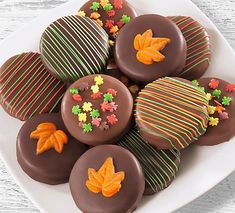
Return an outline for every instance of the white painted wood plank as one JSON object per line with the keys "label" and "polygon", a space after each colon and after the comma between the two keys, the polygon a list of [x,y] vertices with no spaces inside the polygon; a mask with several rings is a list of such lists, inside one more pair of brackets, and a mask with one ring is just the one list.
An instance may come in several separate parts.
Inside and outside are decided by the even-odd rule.
{"label": "white painted wood plank", "polygon": [[[12,32],[42,13],[43,11],[48,10],[61,4],[69,0],[0,0],[0,41],[6,37]],[[203,196],[177,211],[177,213],[235,213],[235,172],[214,188]],[[194,3],[212,20],[227,39],[233,48],[235,49],[235,0],[193,0]],[[21,190],[14,181],[11,176],[7,171],[1,160],[0,161],[0,212],[23,213],[28,212],[33,213],[39,212]]]}

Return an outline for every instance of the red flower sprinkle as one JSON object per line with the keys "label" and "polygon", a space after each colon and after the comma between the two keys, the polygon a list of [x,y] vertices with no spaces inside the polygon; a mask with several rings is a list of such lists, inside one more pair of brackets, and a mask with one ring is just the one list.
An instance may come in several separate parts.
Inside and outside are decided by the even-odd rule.
{"label": "red flower sprinkle", "polygon": [[233,92],[235,89],[235,85],[233,84],[228,84],[226,87],[226,91],[229,92]]}
{"label": "red flower sprinkle", "polygon": [[93,93],[91,96],[93,100],[100,99],[102,97],[103,93],[99,92],[97,93]]}
{"label": "red flower sprinkle", "polygon": [[108,88],[107,93],[112,94],[113,98],[114,97],[117,95],[117,91],[113,89],[109,89]]}
{"label": "red flower sprinkle", "polygon": [[114,5],[115,9],[121,9],[122,7],[123,1],[121,0],[114,0]]}
{"label": "red flower sprinkle", "polygon": [[219,85],[219,81],[214,79],[211,79],[210,84],[209,82],[209,87],[212,89],[217,89]]}
{"label": "red flower sprinkle", "polygon": [[111,29],[114,25],[114,21],[112,20],[106,20],[106,22],[105,27],[109,29]]}
{"label": "red flower sprinkle", "polygon": [[73,94],[72,98],[76,101],[78,102],[82,101],[82,99],[81,95],[77,94]]}
{"label": "red flower sprinkle", "polygon": [[115,16],[115,11],[113,10],[111,10],[107,12],[108,16],[110,17]]}
{"label": "red flower sprinkle", "polygon": [[120,28],[118,29],[122,28],[125,23],[123,21],[119,21],[117,24],[117,26]]}
{"label": "red flower sprinkle", "polygon": [[111,114],[113,115],[107,116],[108,123],[112,124],[110,125],[115,125],[118,121],[118,119],[117,119],[115,114]]}
{"label": "red flower sprinkle", "polygon": [[110,111],[112,108],[111,104],[107,101],[103,102],[101,105],[101,109],[103,112]]}

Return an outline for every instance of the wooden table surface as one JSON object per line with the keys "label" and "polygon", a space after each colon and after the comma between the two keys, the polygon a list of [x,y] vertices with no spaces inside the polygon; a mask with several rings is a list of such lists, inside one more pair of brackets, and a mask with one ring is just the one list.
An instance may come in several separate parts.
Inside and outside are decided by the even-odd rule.
{"label": "wooden table surface", "polygon": [[[44,11],[48,10],[68,1],[69,0],[0,0],[0,41],[19,28],[23,25],[39,15]],[[207,193],[181,209],[176,212],[178,213],[235,213],[235,172]],[[235,0],[192,0],[217,26],[229,42],[235,51]],[[1,160],[0,161],[0,212],[15,212],[19,213],[28,212],[40,212],[24,194],[22,191],[14,181]]]}

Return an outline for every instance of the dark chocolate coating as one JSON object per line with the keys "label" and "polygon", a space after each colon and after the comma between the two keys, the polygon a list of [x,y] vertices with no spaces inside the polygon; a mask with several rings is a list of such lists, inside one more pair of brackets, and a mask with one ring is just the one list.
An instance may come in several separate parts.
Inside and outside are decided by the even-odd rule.
{"label": "dark chocolate coating", "polygon": [[[117,91],[117,96],[113,99],[118,106],[117,110],[114,113],[117,117],[118,121],[116,125],[110,125],[109,129],[104,131],[97,127],[93,127],[93,132],[85,133],[79,125],[78,117],[72,113],[72,106],[77,105],[82,106],[84,102],[91,102],[93,105],[93,109],[99,109],[101,113],[100,118],[104,121],[107,119],[105,118],[113,113],[109,112],[101,112],[100,105],[103,101],[102,97],[97,100],[93,100],[91,97],[92,92],[90,88],[95,84],[94,79],[97,75],[91,75],[78,80],[68,88],[62,101],[61,110],[64,123],[71,135],[73,135],[75,138],[83,143],[94,146],[104,144],[110,143],[114,143],[126,133],[130,128],[133,110],[133,98],[128,90],[124,84],[120,81],[110,76],[106,75],[101,75],[104,80],[104,84],[100,86],[100,91],[104,94],[106,93],[107,89],[111,88]],[[70,88],[79,88],[80,83],[88,83],[89,89],[85,91],[80,93],[83,99],[81,102],[74,101],[70,92]],[[87,112],[87,123],[91,123],[92,120]]]}
{"label": "dark chocolate coating", "polygon": [[[28,175],[33,179],[40,182],[52,185],[60,184],[68,182],[71,171],[75,163],[80,156],[87,150],[87,146],[81,143],[76,140],[69,134],[64,125],[60,113],[56,114],[45,114],[36,116],[26,122],[22,127],[18,135],[17,139],[16,150],[17,158],[18,162],[23,170]],[[51,149],[39,155],[38,156],[36,152],[37,146],[37,139],[30,139],[30,133],[36,129],[38,125],[46,122],[51,122],[55,124],[57,128],[57,130],[61,130],[65,132],[69,139],[67,144],[65,144],[62,153],[58,153],[53,149]]]}
{"label": "dark chocolate coating", "polygon": [[41,38],[40,47],[41,54],[43,55],[43,63],[51,74],[67,83],[68,82],[72,83],[82,77],[93,74],[100,73],[106,68],[108,62],[110,49],[108,35],[100,26],[89,18],[85,17],[71,16],[65,16],[55,21],[46,28]]}
{"label": "dark chocolate coating", "polygon": [[[127,25],[122,28],[116,41],[115,54],[115,59],[117,64],[121,71],[133,80],[138,83],[146,84],[155,80],[158,78],[171,75],[173,73],[179,73],[183,68],[185,64],[186,54],[186,43],[184,38],[181,32],[177,26],[173,22],[166,18],[162,16],[150,14],[151,15],[143,15],[138,17],[133,20]],[[166,58],[161,62],[155,62],[150,65],[146,65],[138,61],[136,57],[137,52],[134,48],[134,39],[137,34],[141,34],[150,29],[153,31],[153,37],[162,37],[171,39],[171,43],[167,44],[165,48],[161,52]]]}
{"label": "dark chocolate coating", "polygon": [[[143,86],[138,85],[135,83],[125,75],[117,68],[113,68],[115,69],[108,69],[106,73],[106,74],[116,78],[119,80],[128,88],[132,95],[134,99],[138,96],[138,93],[142,87]],[[132,86],[136,86],[140,89],[139,90],[135,92],[131,91],[131,87],[134,87]]]}
{"label": "dark chocolate coating", "polygon": [[35,115],[49,112],[53,112],[57,111],[60,106],[60,103],[64,93],[66,90],[66,85],[62,82],[53,77],[46,69],[43,64],[39,53],[27,52],[16,55],[7,60],[0,68],[0,102],[3,108],[9,115],[21,120],[27,120]]}
{"label": "dark chocolate coating", "polygon": [[208,105],[208,101],[205,94],[189,81],[185,79],[165,77],[167,78],[159,79],[145,86],[145,87],[139,94],[136,100],[136,106],[135,119],[141,135],[146,141],[160,149],[184,149],[199,138],[199,137],[205,133],[208,123],[208,113],[207,109]]}
{"label": "dark chocolate coating", "polygon": [[167,18],[171,19],[170,20],[177,24],[178,28],[179,27],[183,34],[187,44],[187,54],[186,63],[183,69],[177,76],[191,80],[200,78],[207,70],[211,62],[211,56],[210,43],[209,36],[206,30],[201,24],[190,17],[184,16],[172,16]]}
{"label": "dark chocolate coating", "polygon": [[[235,90],[232,92],[228,92],[226,91],[226,87],[229,83],[223,80],[216,78],[203,78],[198,80],[200,86],[204,87],[206,92],[210,93],[214,91],[209,86],[211,79],[214,79],[219,80],[219,86],[217,89],[221,90],[221,97],[219,100],[221,103],[221,99],[225,96],[232,98],[231,104],[229,106],[225,106],[225,111],[223,111],[228,113],[229,119],[224,120],[220,120],[217,126],[208,126],[208,128],[205,134],[201,137],[199,139],[195,144],[197,145],[204,146],[210,146],[219,144],[225,142],[229,141],[234,135],[235,137],[235,130],[234,126],[235,122]],[[219,114],[216,112],[215,114],[209,116],[211,116],[215,118],[219,118]],[[217,105],[212,101],[210,101],[210,105],[215,106]]]}
{"label": "dark chocolate coating", "polygon": [[129,131],[117,144],[129,150],[138,160],[144,172],[145,178],[145,190],[144,195],[151,195],[156,193],[168,187],[172,182],[176,176],[179,168],[180,160],[181,154],[180,156],[180,151],[172,149],[168,150],[159,150],[155,147],[147,143],[141,136],[138,131],[136,127],[135,127]]}
{"label": "dark chocolate coating", "polygon": [[[109,36],[110,38],[114,40],[115,38],[110,32],[109,28],[105,27],[107,19],[108,20],[112,20],[114,21],[114,25],[118,25],[117,24],[121,19],[123,15],[126,15],[130,17],[131,19],[131,20],[138,16],[135,10],[126,0],[122,0],[122,8],[118,9],[115,9],[117,8],[113,7],[114,12],[115,10],[115,15],[111,17],[109,16],[105,10],[101,7],[100,7],[98,11],[97,11],[100,15],[99,19],[103,22],[103,28]],[[91,13],[96,11],[91,10],[90,7],[91,7],[93,2],[99,2],[94,0],[90,0],[84,4],[80,9],[80,11],[84,11],[85,12],[87,17],[90,17]],[[113,5],[114,6],[114,0],[109,0],[109,3]]]}
{"label": "dark chocolate coating", "polygon": [[[101,145],[103,146],[98,146],[89,150],[84,154],[81,157],[76,163],[71,173],[69,182],[72,195],[75,202],[79,209],[84,212],[89,213],[127,213],[131,212],[135,210],[142,197],[144,190],[145,183],[144,179],[144,175],[141,167],[138,161],[132,153],[125,149],[121,147],[113,145]],[[86,185],[86,180],[88,180],[88,168],[92,168],[97,170],[101,167],[104,162],[108,157],[112,157],[114,164],[115,168],[115,172],[124,171],[125,173],[125,179],[121,183],[122,187],[121,187],[120,191],[113,196],[109,198],[104,197],[101,193],[97,194],[94,193],[89,190]]]}

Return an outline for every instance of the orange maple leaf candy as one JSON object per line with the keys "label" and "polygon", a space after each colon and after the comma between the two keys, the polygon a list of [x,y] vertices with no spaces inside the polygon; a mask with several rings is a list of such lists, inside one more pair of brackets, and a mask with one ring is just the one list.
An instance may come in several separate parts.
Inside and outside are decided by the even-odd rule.
{"label": "orange maple leaf candy", "polygon": [[160,62],[164,60],[165,58],[165,56],[159,52],[162,50],[166,47],[166,45],[170,43],[171,41],[170,39],[166,38],[153,38],[153,33],[151,29],[150,29],[146,31],[141,35],[141,34],[136,35],[135,39],[134,40],[134,48],[138,51],[136,55],[137,60],[147,65],[153,64],[155,62]]}
{"label": "orange maple leaf candy", "polygon": [[94,193],[98,193],[102,192],[103,196],[107,197],[111,197],[120,191],[121,187],[121,183],[124,179],[125,178],[125,174],[123,171],[115,173],[115,167],[114,169],[113,159],[110,157],[106,159],[106,160],[98,171],[98,172],[95,170],[91,168],[88,169],[88,180],[86,181],[86,185],[90,191]]}
{"label": "orange maple leaf candy", "polygon": [[54,123],[42,123],[38,125],[35,131],[31,132],[30,137],[32,139],[39,139],[37,145],[37,154],[41,154],[46,151],[52,149],[50,148],[54,148],[58,153],[62,153],[64,145],[68,143],[68,138],[66,134],[61,130],[56,130],[56,127]]}

